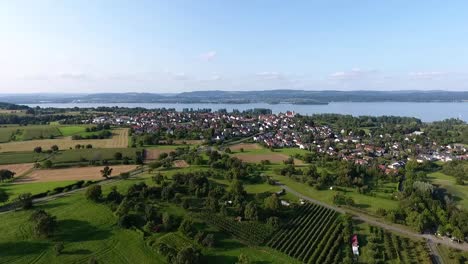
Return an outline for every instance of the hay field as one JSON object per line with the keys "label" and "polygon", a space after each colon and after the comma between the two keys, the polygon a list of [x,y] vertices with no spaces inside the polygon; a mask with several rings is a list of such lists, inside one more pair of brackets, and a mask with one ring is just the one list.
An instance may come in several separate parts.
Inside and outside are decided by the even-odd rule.
{"label": "hay field", "polygon": [[165,153],[170,153],[170,152],[175,150],[176,147],[174,145],[174,148],[158,148],[146,149],[145,152],[145,160],[149,160],[149,161],[158,159],[160,154]]}
{"label": "hay field", "polygon": [[253,150],[257,150],[264,149],[263,147],[256,143],[240,143],[231,146],[227,146],[232,150],[230,151],[235,151],[237,152],[241,150],[242,149],[245,151]]}
{"label": "hay field", "polygon": [[189,167],[189,164],[184,160],[176,160],[173,162],[174,166],[174,167],[179,168],[184,168]]}
{"label": "hay field", "polygon": [[[238,158],[245,162],[255,163],[259,163],[263,160],[268,160],[272,163],[281,163],[289,158],[289,156],[284,154],[271,152],[272,153],[264,154],[246,154],[240,153],[232,155]],[[294,159],[295,164],[298,165],[304,165],[303,161],[296,159]]]}
{"label": "hay field", "polygon": [[[21,183],[44,182],[64,181],[83,180],[96,180],[103,179],[100,170],[102,170],[104,166],[97,167],[83,167],[77,168],[55,169],[47,169],[35,170],[27,175],[16,180],[15,183]],[[127,172],[133,170],[138,166],[135,165],[120,165],[116,166],[110,166],[113,170],[111,176],[117,176],[123,172]]]}
{"label": "hay field", "polygon": [[35,147],[40,146],[45,150],[50,149],[51,146],[55,145],[59,146],[59,149],[67,149],[74,148],[78,144],[85,145],[89,144],[93,145],[93,148],[124,148],[128,146],[128,129],[124,128],[120,129],[116,129],[112,131],[114,135],[109,139],[101,139],[79,140],[72,140],[71,137],[67,137],[54,139],[32,140],[27,141],[13,142],[4,143],[0,144],[0,152],[9,152],[30,151],[32,152]]}
{"label": "hay field", "polygon": [[15,172],[15,177],[18,177],[22,175],[32,169],[34,165],[33,163],[26,163],[22,164],[14,164],[4,165],[0,165],[0,170],[5,170],[3,169],[9,170],[13,172]]}

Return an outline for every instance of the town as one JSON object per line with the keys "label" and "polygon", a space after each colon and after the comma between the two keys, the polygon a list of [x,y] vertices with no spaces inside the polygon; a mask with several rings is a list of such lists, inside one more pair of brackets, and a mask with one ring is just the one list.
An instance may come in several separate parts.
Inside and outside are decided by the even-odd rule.
{"label": "town", "polygon": [[367,165],[379,160],[378,166],[387,174],[396,173],[399,168],[404,166],[407,161],[413,159],[420,163],[427,161],[433,162],[437,161],[444,162],[455,160],[468,160],[468,151],[466,145],[457,143],[453,144],[442,144],[436,140],[426,136],[423,131],[418,130],[410,131],[401,137],[397,138],[388,133],[382,134],[372,134],[372,132],[355,131],[345,128],[338,130],[333,129],[331,125],[323,125],[311,123],[304,123],[303,118],[290,111],[277,114],[255,114],[254,110],[247,113],[234,112],[229,114],[225,111],[210,112],[205,109],[198,111],[190,110],[182,111],[158,110],[145,112],[130,116],[113,114],[96,116],[81,122],[96,124],[107,124],[116,126],[131,127],[135,136],[158,132],[161,142],[165,139],[190,140],[201,140],[207,144],[222,144],[245,138],[261,144],[268,148],[297,148],[307,150],[313,153],[327,155],[362,165]]}

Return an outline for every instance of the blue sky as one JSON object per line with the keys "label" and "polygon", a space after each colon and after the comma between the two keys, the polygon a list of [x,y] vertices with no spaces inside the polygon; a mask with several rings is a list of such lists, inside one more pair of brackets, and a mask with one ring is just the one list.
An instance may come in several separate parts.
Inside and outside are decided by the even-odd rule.
{"label": "blue sky", "polygon": [[16,0],[0,2],[0,93],[24,92],[171,92],[201,90],[256,90],[277,89],[336,90],[398,90],[417,89],[468,90],[468,1],[262,1],[258,0],[242,1],[126,1]]}

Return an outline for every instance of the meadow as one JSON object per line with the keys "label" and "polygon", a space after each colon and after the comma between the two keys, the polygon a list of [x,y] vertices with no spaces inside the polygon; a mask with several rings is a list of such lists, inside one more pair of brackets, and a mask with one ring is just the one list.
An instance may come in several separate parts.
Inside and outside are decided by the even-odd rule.
{"label": "meadow", "polygon": [[[303,154],[307,152],[307,151],[296,148],[286,148],[276,149],[272,150],[265,148],[259,144],[251,143],[240,143],[228,147],[231,151],[232,155],[246,162],[259,163],[264,160],[268,160],[272,163],[276,164],[280,164],[284,161],[289,159],[290,156],[294,156],[297,154]],[[302,165],[305,163],[301,160],[295,158],[294,163],[298,165]]]}
{"label": "meadow", "polygon": [[30,163],[40,162],[50,156],[50,154],[42,153],[36,153],[31,150],[32,151],[24,152],[0,152],[0,165],[9,164]]}
{"label": "meadow", "polygon": [[[69,196],[42,204],[37,206],[38,209],[44,209],[56,217],[58,222],[58,230],[50,240],[35,238],[32,234],[32,227],[28,220],[31,211],[20,211],[0,214],[0,263],[86,263],[92,256],[100,263],[166,263],[165,259],[146,243],[140,231],[119,228],[116,224],[117,219],[107,205],[91,202],[83,198],[83,192],[80,191]],[[217,248],[201,248],[204,256],[203,263],[235,263],[241,253],[247,255],[251,261],[265,263],[297,263],[292,259],[267,247],[248,247],[237,240],[225,235],[214,226],[207,226],[205,231],[216,232],[217,238]],[[144,181],[148,182],[148,179],[132,179],[121,181],[103,186],[104,192],[108,192],[112,186],[117,186],[119,191],[124,193],[129,186],[134,183]],[[182,208],[162,203],[158,209],[180,216],[184,216],[188,213]],[[156,233],[151,239],[172,240],[179,244],[178,237],[184,236],[175,231],[169,235],[161,235]],[[63,253],[58,256],[54,254],[53,246],[56,241],[62,241],[65,247]]]}
{"label": "meadow", "polygon": [[462,185],[456,184],[455,177],[447,175],[443,173],[439,172],[434,172],[427,175],[432,183],[433,184],[437,185],[441,188],[446,189],[448,193],[452,195],[454,201],[460,206],[464,208],[468,208],[468,185]]}
{"label": "meadow", "polygon": [[11,139],[12,141],[12,136],[16,133],[19,128],[15,126],[7,126],[3,127],[0,127],[0,143],[9,142]]}
{"label": "meadow", "polygon": [[[99,171],[103,169],[103,166],[98,166],[96,167],[84,167],[76,168],[54,169],[43,169],[35,170],[22,177],[15,180],[16,183],[48,182],[60,181],[97,180],[104,179]],[[116,166],[110,166],[113,170],[111,176],[117,176],[124,172],[128,172],[133,170],[138,166],[134,165],[120,165]]]}
{"label": "meadow", "polygon": [[45,150],[50,149],[53,145],[57,145],[61,149],[73,149],[77,144],[86,145],[90,144],[95,148],[123,148],[128,146],[128,129],[124,128],[116,129],[112,131],[114,135],[108,139],[96,139],[76,140],[72,140],[71,137],[64,137],[53,139],[32,140],[3,143],[0,144],[0,152],[10,152],[33,151],[34,147],[40,146]]}
{"label": "meadow", "polygon": [[26,183],[28,184],[22,183],[17,183],[13,182],[9,183],[0,183],[0,189],[5,190],[9,196],[9,200],[5,203],[11,202],[21,194],[26,193],[30,193],[33,195],[46,192],[47,191],[52,191],[54,188],[59,187],[67,186],[67,185],[75,183],[77,181],[59,181],[55,182],[42,182]]}
{"label": "meadow", "polygon": [[[357,193],[357,189],[341,187],[330,190],[330,189],[319,190],[304,183],[298,182],[288,177],[275,174],[272,169],[266,174],[274,177],[274,179],[290,187],[296,191],[311,198],[330,204],[333,204],[333,198],[337,193],[342,193],[354,199],[356,209],[362,210],[371,214],[375,214],[378,208],[391,209],[396,209],[398,205],[398,201],[392,199],[391,194],[385,193],[378,193],[374,196]],[[270,166],[271,169],[274,166]]]}
{"label": "meadow", "polygon": [[142,149],[134,148],[108,148],[96,149],[92,149],[76,149],[60,151],[54,154],[50,159],[54,165],[66,164],[82,162],[97,161],[107,160],[108,161],[115,161],[115,153],[118,152],[122,154],[122,157],[128,157],[130,161],[134,161],[136,157],[136,151],[142,151]]}

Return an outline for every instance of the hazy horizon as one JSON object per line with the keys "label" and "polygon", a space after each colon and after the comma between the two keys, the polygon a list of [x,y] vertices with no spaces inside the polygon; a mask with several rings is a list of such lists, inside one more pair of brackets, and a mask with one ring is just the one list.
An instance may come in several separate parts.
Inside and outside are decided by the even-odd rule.
{"label": "hazy horizon", "polygon": [[0,30],[3,36],[0,45],[0,94],[60,93],[65,94],[120,93],[132,92],[145,93],[171,93],[218,90],[225,91],[256,91],[286,89],[314,91],[357,91],[361,90],[392,91],[417,90],[468,91],[468,18],[465,14],[468,6],[465,1],[438,2],[394,1],[390,2],[360,1],[311,2],[307,1],[286,2],[282,1],[140,1],[136,2],[118,1],[45,1],[4,1],[0,3]]}

